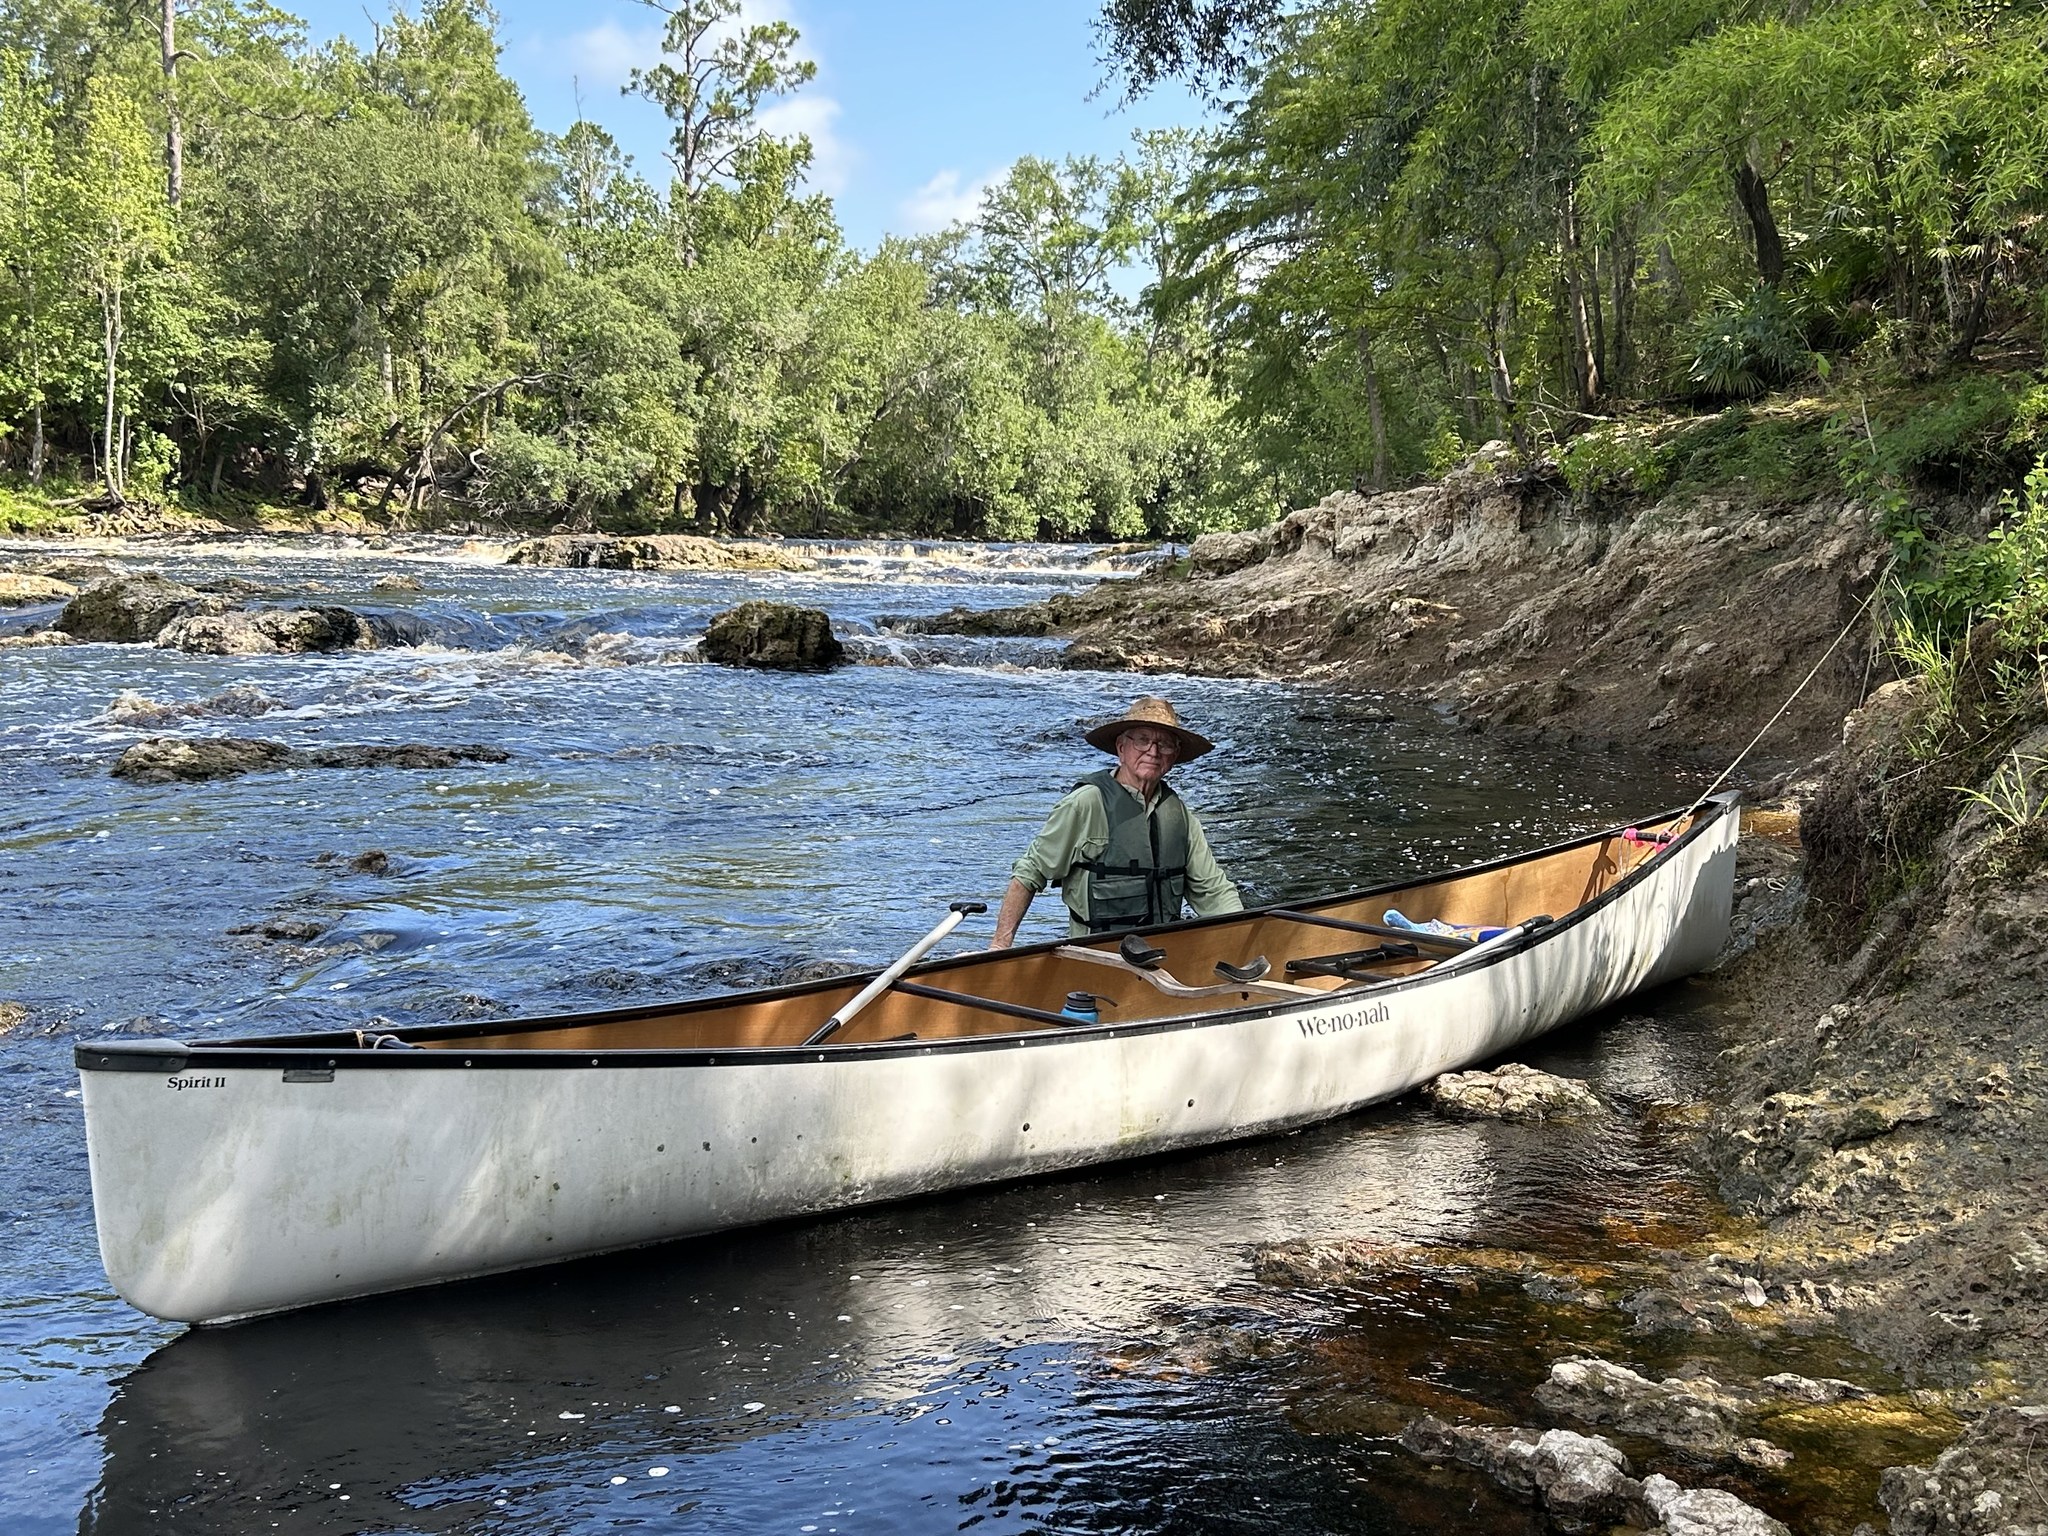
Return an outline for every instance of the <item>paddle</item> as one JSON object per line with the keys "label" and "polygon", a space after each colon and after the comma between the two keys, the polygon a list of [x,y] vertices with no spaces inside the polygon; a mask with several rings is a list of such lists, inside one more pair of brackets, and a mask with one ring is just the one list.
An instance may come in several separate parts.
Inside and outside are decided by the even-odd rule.
{"label": "paddle", "polygon": [[804,1047],[818,1045],[836,1032],[899,979],[903,973],[946,937],[968,916],[987,912],[987,903],[978,901],[956,901],[951,903],[947,917],[882,972],[803,1042]]}

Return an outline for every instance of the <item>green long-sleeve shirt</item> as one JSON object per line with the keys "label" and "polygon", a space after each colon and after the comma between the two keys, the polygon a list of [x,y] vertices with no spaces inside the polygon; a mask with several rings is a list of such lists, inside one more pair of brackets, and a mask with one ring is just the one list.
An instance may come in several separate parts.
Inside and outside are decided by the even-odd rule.
{"label": "green long-sleeve shirt", "polygon": [[[1011,875],[1035,893],[1059,883],[1070,912],[1070,936],[1082,936],[1091,932],[1076,914],[1087,910],[1089,871],[1080,865],[1101,855],[1109,841],[1109,823],[1100,795],[1093,784],[1082,784],[1058,802],[1023,855],[1012,865]],[[1217,864],[1198,818],[1183,802],[1189,832],[1185,898],[1197,914],[1206,916],[1243,910],[1239,891]],[[1148,817],[1156,811],[1158,795],[1145,807]],[[1140,797],[1118,782],[1114,791]]]}

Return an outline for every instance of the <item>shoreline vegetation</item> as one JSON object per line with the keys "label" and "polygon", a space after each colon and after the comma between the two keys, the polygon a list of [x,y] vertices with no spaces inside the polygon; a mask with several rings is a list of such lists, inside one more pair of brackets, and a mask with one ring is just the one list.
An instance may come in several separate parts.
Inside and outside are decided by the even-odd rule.
{"label": "shoreline vegetation", "polygon": [[[1729,1033],[1710,1101],[1668,1116],[1720,1190],[1722,1220],[1639,1235],[1626,1277],[1571,1270],[1571,1255],[1492,1257],[1527,1290],[1630,1314],[1611,1346],[1673,1370],[1661,1383],[1566,1359],[1532,1401],[1747,1489],[1786,1450],[1753,1430],[1782,1423],[1810,1494],[1832,1466],[1887,1467],[1876,1495],[1900,1536],[2048,1531],[2048,1012],[2048,382],[2043,362],[2048,11],[1897,0],[1760,9],[1574,0],[1413,0],[1373,7],[1244,0],[1105,0],[1098,42],[1123,85],[1184,77],[1214,96],[1213,131],[1141,135],[1118,160],[1020,161],[952,231],[854,251],[805,179],[810,145],[764,132],[761,114],[810,80],[794,27],[740,19],[738,0],[684,0],[632,83],[675,127],[664,180],[649,180],[595,121],[544,134],[500,69],[494,16],[473,0],[437,0],[378,25],[372,47],[314,41],[284,13],[236,4],[147,15],[90,2],[10,11],[0,45],[0,535],[63,539],[280,533],[1174,540],[1186,557],[1040,605],[921,621],[925,629],[1064,638],[1069,667],[1270,677],[1423,698],[1466,725],[1724,766],[1843,637],[1744,772],[1763,800],[1743,846],[1735,945],[1712,981]],[[1539,1444],[1426,1421],[1413,1447],[1552,1494],[1527,1471]],[[1824,1378],[1726,1366],[1842,1345],[1896,1377],[1873,1397]],[[1768,1530],[1678,1503],[1653,1476],[1625,1510],[1675,1530]],[[1486,1263],[1423,1251],[1317,1259],[1302,1284],[1340,1284],[1345,1262],[1460,1274]],[[1860,1506],[1800,1505],[1820,1531],[1878,1516]]]}

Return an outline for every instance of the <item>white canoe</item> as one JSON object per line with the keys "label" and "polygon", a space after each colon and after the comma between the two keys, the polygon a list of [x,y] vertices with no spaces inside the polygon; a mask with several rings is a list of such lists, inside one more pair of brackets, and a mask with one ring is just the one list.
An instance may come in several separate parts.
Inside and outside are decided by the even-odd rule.
{"label": "white canoe", "polygon": [[[1739,812],[1735,795],[1651,823],[1669,842],[1626,839],[1619,829],[1423,881],[1148,931],[1165,962],[1146,974],[1117,961],[1114,941],[1044,945],[922,964],[823,1045],[802,1044],[870,978],[851,977],[691,1002],[507,1022],[197,1042],[131,1041],[78,1047],[100,1251],[113,1287],[137,1308],[170,1321],[211,1322],[588,1255],[766,1221],[1271,1133],[1341,1115],[1499,1053],[1638,989],[1703,968],[1727,939]],[[1462,952],[1441,941],[1383,951],[1371,929],[1391,906],[1411,918],[1508,927],[1508,933]],[[1077,1027],[1056,1013],[1072,989],[1104,996],[1103,1024]],[[1216,964],[1270,963],[1263,982],[1225,985]]]}

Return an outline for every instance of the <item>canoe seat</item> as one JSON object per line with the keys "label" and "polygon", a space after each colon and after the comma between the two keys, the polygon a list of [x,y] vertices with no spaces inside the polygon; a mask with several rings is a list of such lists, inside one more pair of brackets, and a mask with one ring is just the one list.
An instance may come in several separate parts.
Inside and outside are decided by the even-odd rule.
{"label": "canoe seat", "polygon": [[1373,967],[1421,959],[1418,945],[1404,941],[1389,941],[1366,949],[1295,959],[1287,961],[1286,972],[1289,976],[1332,976],[1350,980],[1374,979]]}

